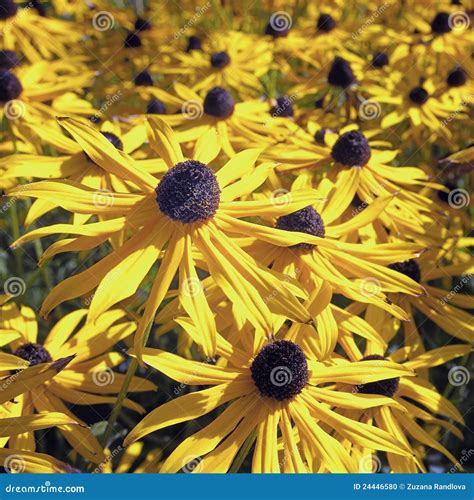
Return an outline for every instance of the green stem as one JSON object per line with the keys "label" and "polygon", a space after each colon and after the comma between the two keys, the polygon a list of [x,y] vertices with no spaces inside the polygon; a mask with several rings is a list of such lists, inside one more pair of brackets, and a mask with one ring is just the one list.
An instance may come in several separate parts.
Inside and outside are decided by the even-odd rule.
{"label": "green stem", "polygon": [[[127,370],[126,375],[116,401],[113,407],[107,423],[106,429],[103,435],[101,442],[102,447],[105,448],[107,445],[114,427],[117,421],[123,406],[123,403],[128,393],[128,390],[139,364],[136,358],[132,358]],[[147,327],[144,339],[144,344],[145,346],[151,331],[153,320],[152,320]]]}
{"label": "green stem", "polygon": [[246,439],[239,451],[229,471],[231,473],[237,473],[248,454],[256,438],[256,428],[251,433]]}
{"label": "green stem", "polygon": [[138,366],[138,362],[136,358],[133,358],[130,363],[127,370],[125,378],[122,385],[121,389],[108,420],[106,429],[103,436],[102,443],[101,443],[104,448],[106,447],[109,440],[114,427],[117,421],[119,416],[122,409],[123,403],[127,395],[129,387]]}

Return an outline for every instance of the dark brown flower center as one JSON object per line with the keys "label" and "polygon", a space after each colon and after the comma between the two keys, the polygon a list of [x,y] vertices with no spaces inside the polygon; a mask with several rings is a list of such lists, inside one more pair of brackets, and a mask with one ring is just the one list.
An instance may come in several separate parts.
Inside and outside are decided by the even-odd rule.
{"label": "dark brown flower center", "polygon": [[255,358],[250,368],[252,378],[257,388],[261,395],[281,401],[290,400],[301,392],[306,385],[309,379],[309,375],[307,361],[303,351],[298,345],[290,341],[280,340],[264,347]]}
{"label": "dark brown flower center", "polygon": [[177,164],[164,175],[156,189],[156,198],[161,212],[173,220],[185,223],[203,222],[213,217],[218,209],[220,198],[220,189],[214,172],[206,165],[198,161],[188,160]]}

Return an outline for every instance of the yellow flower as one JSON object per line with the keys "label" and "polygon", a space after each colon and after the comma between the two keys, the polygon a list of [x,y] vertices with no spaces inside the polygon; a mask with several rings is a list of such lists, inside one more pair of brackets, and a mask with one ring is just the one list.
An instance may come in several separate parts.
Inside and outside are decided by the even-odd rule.
{"label": "yellow flower", "polygon": [[159,71],[177,76],[181,79],[185,78],[185,82],[196,92],[206,91],[214,87],[219,86],[236,91],[242,98],[257,97],[261,93],[262,85],[260,79],[268,71],[272,56],[269,43],[257,36],[234,31],[229,31],[225,33],[213,33],[210,42],[211,47],[207,53],[199,50],[194,50],[188,53],[184,52],[176,52],[174,55],[176,63],[162,69],[160,64]]}
{"label": "yellow flower", "polygon": [[[284,215],[307,205],[315,196],[314,190],[302,190],[292,195],[291,203],[284,206],[276,204],[272,198],[246,202],[237,199],[262,185],[275,165],[267,162],[254,167],[261,150],[247,150],[236,155],[215,173],[208,165],[220,153],[220,138],[212,129],[197,141],[192,159],[186,161],[173,132],[162,120],[149,118],[149,141],[169,168],[159,183],[151,174],[140,169],[128,155],[119,151],[98,132],[78,121],[62,120],[63,125],[95,163],[122,179],[136,184],[141,190],[138,194],[113,193],[113,203],[100,206],[94,202],[94,190],[71,182],[45,181],[22,186],[9,192],[12,196],[25,197],[31,196],[54,203],[74,213],[107,215],[110,220],[82,225],[58,225],[35,230],[16,241],[17,245],[44,235],[69,233],[77,237],[59,241],[49,251],[49,257],[64,251],[91,249],[119,232],[132,230],[132,236],[119,248],[86,270],[62,282],[55,287],[43,304],[42,311],[45,315],[61,302],[87,293],[97,286],[87,318],[92,321],[113,305],[135,293],[155,262],[161,261],[135,336],[135,347],[139,353],[148,329],[178,269],[180,281],[180,299],[188,314],[199,323],[205,324],[201,338],[202,349],[209,358],[215,354],[215,326],[204,295],[189,292],[199,281],[193,259],[193,245],[197,247],[206,260],[210,273],[227,296],[259,331],[272,331],[271,309],[283,310],[293,321],[309,321],[309,315],[298,299],[306,296],[295,280],[287,279],[257,263],[228,236],[242,231],[239,218],[259,215],[270,216]],[[255,231],[264,230],[266,238],[285,246],[300,242],[302,237],[255,224]],[[275,300],[268,304],[263,300],[275,290],[281,290]]]}
{"label": "yellow flower", "polygon": [[[351,387],[347,386],[338,388],[357,394],[381,395],[395,400],[400,406],[394,407],[387,405],[365,411],[351,411],[350,416],[362,422],[372,424],[388,432],[412,451],[411,456],[402,458],[390,452],[386,453],[391,471],[397,473],[406,473],[427,472],[424,463],[424,455],[418,452],[415,443],[434,449],[445,455],[453,464],[458,462],[449,451],[425,429],[419,423],[423,422],[441,427],[462,439],[462,434],[459,429],[445,418],[453,420],[456,424],[464,425],[464,419],[455,406],[438,392],[436,388],[421,373],[429,368],[437,366],[469,353],[471,348],[465,345],[452,345],[438,348],[416,356],[405,346],[385,356],[378,346],[372,345],[366,346],[366,353],[364,358],[354,343],[348,353],[353,361],[341,360],[341,368],[348,369],[354,362],[358,365],[376,360],[398,365],[417,372],[417,377],[389,378],[375,382],[367,382]],[[367,466],[373,462],[367,458],[367,450],[357,444],[353,447],[353,456],[358,460],[360,472],[374,472]]]}
{"label": "yellow flower", "polygon": [[[156,349],[146,348],[143,355],[144,361],[181,384],[205,385],[212,387],[178,397],[153,410],[126,437],[124,444],[128,445],[155,431],[178,423],[196,419],[227,403],[225,409],[208,425],[182,442],[165,461],[159,472],[176,472],[181,469],[196,472],[222,473],[229,470],[238,451],[248,439],[255,439],[252,472],[357,472],[356,463],[349,456],[348,449],[332,436],[334,430],[350,441],[372,449],[380,449],[404,456],[409,448],[401,445],[389,434],[342,416],[331,407],[363,409],[392,403],[386,397],[344,394],[324,387],[329,382],[359,383],[363,380],[375,381],[385,377],[414,375],[407,369],[392,369],[394,364],[377,361],[370,363],[353,363],[349,369],[331,363],[323,364],[312,358],[297,344],[284,337],[266,344],[260,343],[239,348],[230,344],[218,335],[218,354],[228,362],[226,368],[183,359],[175,355]],[[283,442],[284,458],[279,457],[278,428]]]}
{"label": "yellow flower", "polygon": [[214,129],[222,139],[222,148],[228,157],[234,156],[236,152],[248,148],[260,147],[264,148],[276,142],[281,141],[292,127],[291,123],[285,123],[285,118],[279,114],[291,108],[291,103],[286,107],[271,106],[267,103],[260,100],[248,100],[244,102],[236,102],[234,98],[226,88],[218,86],[210,89],[203,98],[192,90],[176,82],[174,86],[176,97],[162,90],[154,89],[153,94],[159,101],[181,112],[173,114],[164,114],[160,117],[172,127],[180,143],[198,140],[207,130]]}
{"label": "yellow flower", "polygon": [[78,43],[81,36],[81,33],[77,26],[63,20],[41,16],[31,5],[21,8],[12,0],[7,0],[2,3],[0,15],[0,30],[3,35],[3,42],[2,46],[4,50],[11,50],[23,55],[32,63],[58,58],[68,58],[68,50]]}
{"label": "yellow flower", "polygon": [[[96,191],[96,201],[97,205],[114,203],[112,191],[133,192],[139,188],[128,182],[124,182],[118,177],[108,172],[93,162],[87,155],[79,143],[63,134],[60,127],[55,123],[47,123],[37,129],[33,126],[24,126],[22,130],[25,135],[26,131],[33,142],[35,136],[39,136],[43,143],[65,154],[52,156],[33,154],[14,154],[1,159],[0,165],[6,189],[18,184],[21,178],[32,179],[61,179],[79,183]],[[166,166],[161,159],[146,159],[147,153],[143,143],[147,141],[145,126],[141,124],[126,126],[114,122],[104,121],[100,127],[101,133],[113,146],[129,155],[137,156],[137,164],[145,170],[151,173],[158,173],[166,171]],[[24,224],[28,226],[41,216],[53,209],[55,205],[48,201],[36,200],[28,211]],[[74,219],[76,223],[86,222],[92,215],[75,214]],[[48,255],[44,254],[42,259],[47,259]]]}
{"label": "yellow flower", "polygon": [[[61,424],[60,429],[66,440],[82,455],[94,463],[100,463],[105,458],[101,447],[95,436],[67,407],[66,403],[89,405],[114,403],[122,385],[125,375],[113,372],[112,368],[122,362],[124,355],[109,350],[115,343],[130,336],[136,330],[136,323],[124,321],[125,313],[120,310],[112,310],[99,317],[95,323],[78,327],[87,314],[87,310],[77,310],[63,317],[50,331],[44,341],[40,343],[38,337],[38,328],[33,310],[24,306],[19,310],[13,302],[0,308],[0,326],[18,335],[9,344],[13,354],[1,353],[2,358],[8,360],[9,364],[4,364],[3,370],[24,364],[31,365],[18,375],[12,375],[1,382],[8,388],[2,394],[1,404],[15,397],[15,404],[8,404],[4,409],[10,412],[12,417],[27,417],[37,413],[61,412],[82,425]],[[35,451],[34,428],[25,427],[25,432],[9,438],[9,447]],[[131,391],[145,391],[154,390],[156,386],[136,376],[131,383]],[[125,406],[141,413],[144,408],[130,400],[125,400]],[[30,371],[36,371],[36,376],[32,380],[26,379]],[[19,395],[10,393],[19,386],[23,389]]]}
{"label": "yellow flower", "polygon": [[278,157],[281,164],[276,168],[280,172],[292,172],[308,168],[316,179],[323,178],[320,189],[321,194],[330,196],[332,208],[330,221],[337,220],[358,197],[355,209],[356,215],[377,199],[396,195],[394,201],[386,207],[386,214],[380,214],[380,220],[391,230],[398,234],[403,228],[403,233],[412,236],[416,242],[419,236],[426,237],[426,228],[431,226],[438,218],[433,216],[437,205],[427,197],[420,194],[420,187],[443,189],[441,185],[428,182],[428,175],[419,167],[395,167],[390,165],[399,154],[398,150],[386,149],[386,141],[377,140],[378,131],[362,132],[355,126],[347,126],[340,130],[339,134],[327,129],[318,130],[313,137],[302,130],[289,138],[291,146],[276,146],[266,149],[263,157],[275,161]]}

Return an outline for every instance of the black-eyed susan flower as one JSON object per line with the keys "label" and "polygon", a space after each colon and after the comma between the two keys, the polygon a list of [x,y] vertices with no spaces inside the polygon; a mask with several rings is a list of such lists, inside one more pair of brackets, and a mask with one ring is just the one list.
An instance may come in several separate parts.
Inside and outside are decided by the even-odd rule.
{"label": "black-eyed susan flower", "polygon": [[[305,294],[295,280],[287,279],[257,263],[234,243],[229,234],[241,232],[239,218],[248,216],[286,214],[305,206],[315,197],[314,189],[293,193],[291,201],[287,206],[276,205],[272,198],[246,202],[237,199],[263,184],[274,164],[265,163],[254,169],[260,150],[248,150],[237,154],[215,173],[208,165],[220,152],[220,141],[213,129],[197,141],[192,160],[186,160],[171,129],[159,118],[149,118],[149,141],[169,168],[159,182],[149,173],[140,169],[129,156],[118,150],[98,132],[78,121],[66,120],[60,121],[93,161],[106,170],[137,185],[142,191],[132,194],[113,192],[113,203],[100,206],[94,202],[94,191],[72,182],[56,181],[33,183],[9,192],[13,196],[26,197],[31,196],[54,203],[74,213],[108,215],[107,221],[81,225],[62,225],[42,228],[31,232],[15,244],[20,244],[47,234],[68,233],[77,236],[55,244],[49,256],[69,250],[91,249],[119,232],[132,230],[132,235],[121,247],[83,272],[71,277],[57,285],[43,304],[42,311],[46,315],[61,302],[85,294],[97,287],[87,318],[92,321],[113,305],[135,293],[142,281],[156,262],[161,262],[135,336],[135,345],[139,353],[148,329],[178,269],[180,270],[181,300],[188,314],[199,322],[205,321],[207,326],[203,331],[202,348],[206,355],[212,357],[215,350],[215,326],[204,296],[186,293],[188,283],[198,281],[192,254],[194,244],[205,257],[211,274],[225,294],[246,314],[249,321],[259,330],[272,331],[270,309],[285,313],[295,321],[310,321],[309,314],[299,301]],[[266,234],[272,233],[281,246],[302,240],[298,236],[267,228]],[[262,298],[273,294],[274,290],[280,291],[268,305]]]}
{"label": "black-eyed susan flower", "polygon": [[3,35],[2,48],[22,53],[31,62],[40,62],[46,60],[51,60],[58,57],[66,58],[70,49],[79,41],[81,35],[77,27],[72,24],[60,19],[42,16],[29,5],[21,7],[13,0],[3,0],[0,9],[0,29]]}
{"label": "black-eyed susan flower", "polygon": [[378,102],[391,104],[397,106],[394,110],[389,112],[382,118],[381,127],[387,129],[401,125],[399,133],[403,138],[412,139],[417,142],[429,140],[433,141],[439,137],[451,138],[450,125],[452,121],[467,118],[464,112],[467,103],[456,103],[449,99],[450,96],[437,92],[435,81],[411,74],[395,85],[391,93],[380,87],[372,86],[370,90],[373,98]]}
{"label": "black-eyed susan flower", "polygon": [[[330,217],[331,222],[337,220],[350,205],[356,195],[361,202],[357,205],[367,205],[377,198],[396,195],[392,203],[386,207],[386,215],[380,214],[384,224],[397,233],[403,228],[403,231],[424,235],[426,226],[434,223],[432,214],[437,205],[427,197],[419,193],[419,186],[439,188],[439,184],[428,183],[428,176],[422,169],[414,167],[394,167],[390,165],[398,154],[398,150],[380,148],[380,141],[374,136],[378,133],[374,131],[364,133],[352,125],[342,129],[338,134],[330,129],[320,129],[312,136],[302,130],[288,138],[293,147],[274,146],[264,151],[264,157],[275,160],[279,157],[280,165],[276,168],[280,172],[292,172],[304,169],[311,169],[312,176],[324,178],[319,189],[323,195],[330,197],[333,208]],[[361,210],[359,206],[355,215]]]}
{"label": "black-eyed susan flower", "polygon": [[[295,212],[278,217],[273,223],[276,228],[292,233],[303,233],[309,236],[302,242],[286,247],[277,246],[269,237],[266,241],[261,235],[259,240],[252,240],[251,228],[242,220],[240,224],[248,239],[243,245],[256,259],[275,270],[296,277],[309,292],[315,287],[327,286],[335,292],[357,301],[374,303],[402,319],[406,319],[405,314],[388,300],[384,293],[399,288],[411,295],[420,295],[423,290],[412,278],[407,279],[385,266],[397,261],[397,255],[419,254],[420,246],[403,244],[361,245],[343,242],[343,238],[347,233],[367,224],[381,212],[393,201],[392,197],[378,199],[377,203],[342,224],[333,224],[332,212],[333,204],[322,202],[307,206]],[[369,293],[366,288],[373,281],[377,282],[377,288]]]}
{"label": "black-eyed susan flower", "polygon": [[173,96],[166,92],[154,93],[162,102],[179,109],[180,113],[168,114],[162,118],[176,131],[176,136],[180,143],[191,141],[195,141],[210,129],[214,129],[221,137],[223,151],[230,157],[242,149],[258,147],[264,148],[283,139],[292,125],[283,120],[283,113],[287,113],[291,108],[291,103],[281,106],[276,103],[274,107],[260,100],[248,100],[244,102],[237,102],[233,95],[225,88],[220,86],[212,88],[202,97],[190,89],[176,82],[174,89],[178,97]]}
{"label": "black-eyed susan flower", "polygon": [[[54,179],[70,180],[96,190],[96,201],[97,205],[113,203],[112,191],[133,192],[137,187],[121,180],[95,164],[78,143],[62,133],[62,129],[55,122],[44,124],[37,130],[32,126],[24,125],[22,129],[23,134],[29,136],[32,141],[38,136],[44,144],[63,154],[54,156],[33,154],[18,154],[7,156],[0,160],[0,166],[3,170],[3,179],[12,186],[19,183],[21,178]],[[132,124],[128,125],[109,121],[103,121],[100,126],[101,133],[115,148],[128,154],[138,156],[137,162],[144,169],[152,173],[164,172],[167,168],[163,161],[155,159],[146,159],[147,153],[143,146],[147,139],[144,124]],[[38,218],[54,208],[54,204],[41,200],[37,200],[32,205],[25,219],[25,225],[29,225]],[[76,214],[74,218],[75,222],[87,221],[91,216]]]}
{"label": "black-eyed susan flower", "polygon": [[262,86],[260,79],[268,70],[271,62],[271,52],[269,44],[258,36],[246,34],[241,32],[230,31],[226,33],[214,33],[210,41],[211,45],[207,52],[196,50],[188,52],[178,52],[174,54],[177,64],[159,70],[162,72],[186,78],[186,83],[197,93],[205,92],[212,88],[217,86],[238,92],[241,98],[258,97],[261,92]]}
{"label": "black-eyed susan flower", "polygon": [[[411,375],[408,370],[391,370],[391,365],[376,361],[369,367],[359,362],[346,371],[337,365],[320,363],[308,356],[298,344],[285,338],[237,349],[218,335],[218,353],[227,362],[225,367],[190,361],[157,349],[146,348],[143,357],[145,362],[180,383],[205,385],[212,387],[179,397],[153,410],[126,436],[125,445],[130,444],[157,430],[182,422],[198,418],[227,403],[224,411],[208,425],[182,442],[164,462],[159,472],[176,472],[182,469],[197,472],[228,472],[238,451],[248,438],[255,442],[252,464],[252,472],[356,472],[356,462],[349,457],[348,450],[332,437],[334,428],[347,438],[370,448],[389,450],[402,456],[406,454],[407,446],[400,447],[390,434],[365,425],[355,424],[350,418],[344,417],[330,407],[366,408],[387,404],[387,397],[348,395],[317,387],[328,382],[343,381],[355,383],[366,378],[375,381],[385,377]],[[279,458],[278,433],[280,429],[284,452],[284,459]]]}
{"label": "black-eyed susan flower", "polygon": [[[26,307],[19,308],[13,303],[8,303],[0,311],[0,325],[4,328],[20,335],[9,343],[12,352],[7,354],[10,362],[32,366],[18,375],[19,383],[23,389],[21,395],[16,396],[15,403],[8,408],[12,415],[25,417],[38,413],[60,412],[76,420],[81,426],[64,424],[60,426],[61,432],[74,449],[93,463],[100,463],[104,458],[103,451],[96,438],[85,425],[68,409],[67,404],[88,405],[114,403],[122,385],[125,375],[113,372],[113,368],[123,360],[122,353],[110,351],[111,347],[119,341],[128,337],[136,330],[136,323],[124,320],[126,314],[120,310],[112,310],[98,318],[96,323],[79,327],[88,310],[77,310],[61,318],[50,331],[43,342],[39,341],[38,328],[33,310]],[[25,429],[25,433],[10,437],[9,447],[24,446],[27,451],[35,452],[35,441],[31,432]],[[146,380],[135,377],[131,387],[131,391],[146,391],[155,389],[155,386]],[[8,387],[6,391],[2,391],[3,401],[11,399],[10,393],[17,384],[10,386],[7,378],[2,381]],[[130,400],[126,400],[124,404],[135,411],[142,412],[141,406]],[[24,379],[33,368],[38,372],[33,382],[29,383]],[[50,371],[56,372],[52,380]]]}
{"label": "black-eyed susan flower", "polygon": [[[386,405],[379,408],[373,408],[363,413],[355,411],[342,412],[363,422],[372,424],[391,433],[413,450],[412,456],[402,458],[390,452],[386,454],[390,469],[394,473],[415,473],[419,471],[425,472],[424,455],[416,445],[417,443],[442,453],[453,463],[457,463],[456,459],[432,434],[422,427],[421,423],[436,425],[462,439],[462,433],[450,420],[461,426],[464,425],[464,419],[457,409],[450,401],[443,397],[422,373],[428,369],[440,365],[469,353],[471,348],[465,345],[451,345],[435,349],[418,355],[412,355],[409,348],[403,347],[387,355],[379,347],[371,345],[367,348],[364,357],[353,343],[348,353],[353,362],[360,363],[378,361],[395,363],[417,372],[417,377],[399,377],[389,378],[375,382],[366,382],[351,387],[339,387],[351,393],[381,395],[392,398],[401,405],[397,408]],[[369,466],[371,451],[356,445],[353,448],[354,457],[358,460],[360,472],[373,472]],[[348,361],[341,361],[341,368],[352,364]]]}
{"label": "black-eyed susan flower", "polygon": [[[410,297],[404,293],[390,295],[391,303],[396,304],[404,310],[410,321],[400,326],[404,336],[404,344],[411,347],[417,353],[423,352],[428,342],[423,339],[417,327],[414,314],[418,311],[448,334],[467,343],[472,343],[474,339],[472,324],[472,315],[467,311],[474,307],[474,299],[467,293],[463,292],[472,274],[472,261],[463,262],[449,265],[444,265],[432,257],[433,252],[427,252],[418,259],[410,259],[391,264],[390,267],[423,285],[425,293],[417,297]],[[371,309],[368,314],[375,328],[384,333],[387,342],[391,340],[398,332],[400,325],[387,320],[383,312]],[[450,291],[429,282],[449,278],[449,286],[454,286]],[[361,312],[361,305],[354,304],[349,307],[356,314]],[[461,277],[459,283],[451,285],[452,279],[457,276]]]}
{"label": "black-eyed susan flower", "polygon": [[59,113],[79,116],[94,114],[94,108],[77,93],[92,82],[95,72],[88,70],[84,70],[83,60],[76,60],[77,68],[71,72],[71,67],[75,63],[61,61],[49,62],[43,61],[10,70],[0,70],[0,93],[1,117],[8,120],[10,133],[22,140],[21,125],[23,121],[38,124],[55,117]]}

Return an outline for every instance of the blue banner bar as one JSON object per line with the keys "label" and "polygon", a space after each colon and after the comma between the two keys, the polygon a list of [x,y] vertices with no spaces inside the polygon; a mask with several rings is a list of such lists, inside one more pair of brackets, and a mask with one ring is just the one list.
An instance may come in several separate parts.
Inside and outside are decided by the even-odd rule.
{"label": "blue banner bar", "polygon": [[52,498],[65,497],[83,499],[120,499],[199,500],[248,500],[252,499],[317,500],[356,499],[361,500],[387,498],[437,498],[449,500],[472,500],[474,491],[474,479],[472,474],[373,474],[345,475],[328,474],[308,475],[255,475],[245,474],[223,475],[202,475],[180,474],[174,475],[140,474],[101,475],[97,474],[63,474],[59,475],[4,474],[0,476],[0,499],[25,497]]}

